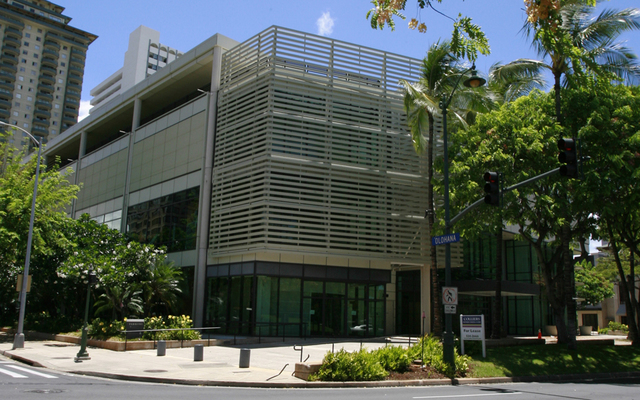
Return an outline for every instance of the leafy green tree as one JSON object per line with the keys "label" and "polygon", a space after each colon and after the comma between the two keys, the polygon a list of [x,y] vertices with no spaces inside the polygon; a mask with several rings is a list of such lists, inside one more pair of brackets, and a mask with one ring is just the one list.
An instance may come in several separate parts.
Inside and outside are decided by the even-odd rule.
{"label": "leafy green tree", "polygon": [[[547,171],[557,164],[556,137],[560,136],[562,128],[555,123],[553,115],[553,96],[534,90],[530,95],[502,105],[498,110],[479,116],[475,124],[465,131],[454,132],[451,153],[456,154],[451,164],[452,207],[455,213],[482,196],[482,177],[485,171],[501,171],[504,175],[504,186],[508,187]],[[459,222],[457,227],[464,232],[485,231],[492,227],[501,226],[501,221],[518,225],[521,238],[530,243],[537,255],[549,301],[555,316],[560,341],[567,342],[568,336],[564,318],[565,303],[564,288],[564,275],[560,267],[561,251],[558,241],[559,229],[563,222],[558,212],[569,207],[563,182],[557,177],[550,177],[504,195],[504,206],[499,213],[493,207],[480,207]]]}
{"label": "leafy green tree", "polygon": [[[0,249],[0,324],[10,323],[17,319],[16,304],[18,298],[16,290],[17,277],[24,269],[35,173],[37,157],[33,156],[23,164],[24,152],[19,151],[6,141],[7,134],[1,131],[0,136]],[[63,232],[67,217],[65,211],[79,190],[78,186],[70,185],[67,178],[72,171],[59,172],[57,166],[53,165],[46,169],[41,168],[35,212],[30,268],[30,274],[33,278],[32,290],[27,297],[27,312],[29,312],[29,304],[38,301],[40,290],[44,291],[55,278],[45,272],[49,267],[49,263],[57,261],[55,249],[67,247],[70,242]]]}
{"label": "leafy green tree", "polygon": [[576,291],[577,297],[584,299],[583,305],[595,305],[602,302],[605,299],[610,298],[614,295],[612,282],[608,280],[602,272],[592,264],[585,260],[583,260],[578,263],[579,269],[577,269],[575,276],[576,281],[583,285],[577,285]]}
{"label": "leafy green tree", "polygon": [[592,111],[581,121],[567,121],[572,124],[581,125],[580,134],[583,153],[591,158],[584,165],[584,182],[591,191],[578,191],[580,204],[587,209],[597,214],[601,237],[609,241],[620,277],[621,295],[628,305],[629,327],[629,337],[636,343],[640,344],[638,324],[640,320],[640,310],[638,306],[632,279],[628,279],[627,275],[635,276],[634,256],[629,258],[629,271],[625,271],[620,255],[626,248],[637,258],[640,254],[640,211],[638,207],[640,200],[640,184],[637,179],[640,175],[640,87],[613,86],[601,81],[595,89],[584,87],[570,93],[567,100],[575,104],[577,108],[586,108]]}

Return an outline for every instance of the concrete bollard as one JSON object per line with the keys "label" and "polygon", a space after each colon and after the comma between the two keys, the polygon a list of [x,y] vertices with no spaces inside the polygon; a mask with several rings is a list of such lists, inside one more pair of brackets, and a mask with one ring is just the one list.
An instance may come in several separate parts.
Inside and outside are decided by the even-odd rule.
{"label": "concrete bollard", "polygon": [[164,340],[159,340],[157,343],[157,356],[165,356],[166,354],[166,341]]}
{"label": "concrete bollard", "polygon": [[196,344],[194,347],[194,361],[203,361],[203,352],[204,348],[203,344]]}
{"label": "concrete bollard", "polygon": [[249,368],[250,364],[250,349],[243,348],[240,351],[239,368]]}

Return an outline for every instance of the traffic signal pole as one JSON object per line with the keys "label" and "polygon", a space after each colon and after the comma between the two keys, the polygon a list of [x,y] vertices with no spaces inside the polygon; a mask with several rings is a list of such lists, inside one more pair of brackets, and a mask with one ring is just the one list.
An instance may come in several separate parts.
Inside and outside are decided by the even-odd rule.
{"label": "traffic signal pole", "polygon": [[[530,184],[547,177],[556,174],[560,173],[560,168],[556,168],[554,169],[509,187],[504,188],[503,192],[511,191]],[[465,214],[477,207],[485,203],[485,197],[483,197],[465,208],[458,214],[455,217],[451,218],[449,223],[451,227],[455,222],[460,220]]]}

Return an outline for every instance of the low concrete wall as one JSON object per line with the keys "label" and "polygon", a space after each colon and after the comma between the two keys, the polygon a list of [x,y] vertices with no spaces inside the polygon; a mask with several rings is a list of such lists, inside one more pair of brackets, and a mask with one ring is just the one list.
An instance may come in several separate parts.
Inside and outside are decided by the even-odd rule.
{"label": "low concrete wall", "polygon": [[[126,351],[137,350],[154,349],[157,342],[151,341],[147,341],[131,340],[126,342],[122,341],[106,341],[102,340],[88,339],[87,346],[101,348],[116,351]],[[37,339],[51,340],[68,343],[80,344],[82,338],[75,336],[50,334],[35,332],[26,332],[26,336]],[[176,340],[166,340],[166,348],[192,347],[197,344],[201,344],[206,346],[210,344],[213,346],[221,343],[215,339],[202,339],[198,340],[186,340],[182,341]]]}
{"label": "low concrete wall", "polygon": [[322,365],[320,361],[319,363],[296,363],[295,365],[294,376],[300,379],[307,380],[311,374],[318,372]]}

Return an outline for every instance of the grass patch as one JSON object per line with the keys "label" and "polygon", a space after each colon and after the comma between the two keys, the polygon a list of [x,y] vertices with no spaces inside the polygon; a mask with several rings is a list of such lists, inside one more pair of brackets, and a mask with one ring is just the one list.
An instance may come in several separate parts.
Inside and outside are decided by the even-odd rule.
{"label": "grass patch", "polygon": [[487,358],[483,359],[481,354],[474,351],[471,355],[473,359],[470,363],[471,371],[469,377],[508,377],[546,375],[636,371],[640,370],[640,347],[633,346],[585,345],[578,344],[578,349],[574,351],[567,350],[566,345],[542,345],[492,348],[487,349]]}

